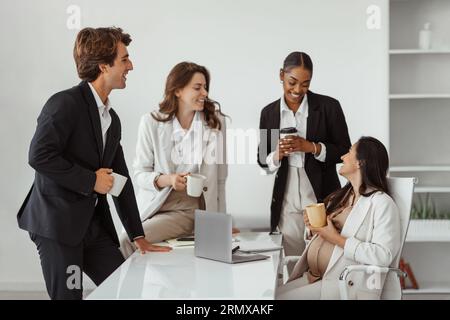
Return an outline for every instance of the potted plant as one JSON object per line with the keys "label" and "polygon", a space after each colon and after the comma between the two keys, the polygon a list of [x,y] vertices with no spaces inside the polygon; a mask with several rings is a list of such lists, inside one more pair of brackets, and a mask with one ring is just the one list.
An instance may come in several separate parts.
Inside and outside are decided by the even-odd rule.
{"label": "potted plant", "polygon": [[424,199],[419,194],[413,204],[411,211],[410,223],[408,231],[408,240],[413,241],[411,240],[417,239],[433,241],[439,241],[450,238],[450,212],[446,212],[441,210],[437,210],[434,202],[429,193],[427,193]]}

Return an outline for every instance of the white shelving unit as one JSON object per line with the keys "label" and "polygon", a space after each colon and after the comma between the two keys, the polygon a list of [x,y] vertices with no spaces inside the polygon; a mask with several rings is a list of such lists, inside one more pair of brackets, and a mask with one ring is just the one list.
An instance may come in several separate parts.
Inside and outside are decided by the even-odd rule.
{"label": "white shelving unit", "polygon": [[389,172],[450,172],[450,166],[391,166],[389,170],[391,171]]}
{"label": "white shelving unit", "polygon": [[446,294],[444,295],[450,294],[450,282],[424,282],[420,285],[422,286],[418,289],[409,289],[403,290],[403,294],[406,295],[427,295]]}
{"label": "white shelving unit", "polygon": [[[398,1],[390,0],[390,7],[389,83],[390,127],[390,176],[414,176],[418,178],[418,183],[415,188],[415,193],[430,193],[434,196],[444,198],[443,205],[447,205],[445,193],[450,195],[450,148],[446,148],[450,137],[450,71],[450,37],[448,31],[450,27],[450,0],[420,0]],[[402,255],[412,268],[419,285],[419,290],[409,289],[404,291],[404,296],[441,295],[445,298],[450,298],[450,259],[450,221],[427,220],[423,221],[412,219]],[[418,48],[419,32],[426,23],[431,23],[431,49],[423,50]]]}
{"label": "white shelving unit", "polygon": [[450,187],[440,187],[432,186],[428,187],[426,186],[422,186],[424,187],[419,187],[415,188],[414,192],[417,193],[450,193]]}
{"label": "white shelving unit", "polygon": [[450,242],[450,220],[411,220],[408,231],[406,241],[409,242]]}
{"label": "white shelving unit", "polygon": [[427,49],[429,50],[419,49],[391,49],[393,50],[389,50],[389,54],[393,55],[396,54],[450,54],[450,50],[434,49],[435,50]]}
{"label": "white shelving unit", "polygon": [[392,100],[399,99],[450,99],[450,94],[444,93],[440,93],[426,94],[420,93],[422,94],[390,94],[389,98]]}

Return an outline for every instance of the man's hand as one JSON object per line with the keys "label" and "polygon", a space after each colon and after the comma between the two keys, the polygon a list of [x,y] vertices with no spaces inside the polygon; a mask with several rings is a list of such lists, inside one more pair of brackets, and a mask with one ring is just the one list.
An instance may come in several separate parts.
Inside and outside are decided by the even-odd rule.
{"label": "man's hand", "polygon": [[167,252],[172,250],[172,248],[163,246],[159,246],[153,245],[150,243],[144,238],[139,238],[134,241],[134,243],[138,249],[141,253],[141,254],[145,254],[147,252]]}
{"label": "man's hand", "polygon": [[96,180],[94,188],[94,191],[100,194],[105,194],[109,192],[112,187],[114,182],[114,177],[110,174],[114,171],[112,169],[104,168],[100,168],[95,172],[96,174]]}

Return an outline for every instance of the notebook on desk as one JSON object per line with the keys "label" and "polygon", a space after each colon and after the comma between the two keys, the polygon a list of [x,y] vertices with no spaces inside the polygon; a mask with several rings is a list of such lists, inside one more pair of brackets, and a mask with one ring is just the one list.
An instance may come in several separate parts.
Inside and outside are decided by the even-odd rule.
{"label": "notebook on desk", "polygon": [[[187,237],[183,237],[175,238],[167,240],[163,243],[159,243],[158,245],[168,245],[173,248],[178,247],[191,247],[195,245],[195,237],[193,236],[189,236]],[[238,242],[238,238],[237,240],[233,235],[233,242]]]}
{"label": "notebook on desk", "polygon": [[224,213],[209,212],[201,210],[195,210],[195,256],[234,264],[237,263],[260,260],[269,258],[268,256],[259,254],[252,254],[241,252],[232,253],[232,248],[237,246],[232,242],[232,219],[231,215]]}
{"label": "notebook on desk", "polygon": [[240,247],[239,251],[244,252],[250,253],[255,252],[264,252],[277,251],[282,249],[282,247],[271,240],[262,240],[258,241],[256,240],[254,241],[241,241],[240,243]]}
{"label": "notebook on desk", "polygon": [[167,240],[168,244],[172,247],[176,247],[193,246],[195,245],[194,237],[179,237],[181,238],[176,238]]}

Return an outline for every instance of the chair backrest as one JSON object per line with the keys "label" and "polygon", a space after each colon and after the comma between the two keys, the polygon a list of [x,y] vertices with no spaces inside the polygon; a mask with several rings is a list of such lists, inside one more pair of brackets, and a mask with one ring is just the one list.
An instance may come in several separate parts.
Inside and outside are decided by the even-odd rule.
{"label": "chair backrest", "polygon": [[399,251],[397,255],[394,260],[394,266],[398,267],[400,262],[401,254],[406,237],[410,219],[410,215],[412,203],[414,187],[415,178],[413,177],[402,178],[398,177],[389,177],[388,179],[391,195],[397,206],[399,210],[401,230],[401,246]]}
{"label": "chair backrest", "polygon": [[[401,235],[401,243],[399,251],[394,259],[393,267],[398,268],[409,225],[410,217],[414,188],[415,178],[394,178],[390,177],[388,179],[391,195],[398,208],[400,217]],[[383,299],[401,299],[401,289],[394,290],[385,285],[380,298]]]}

